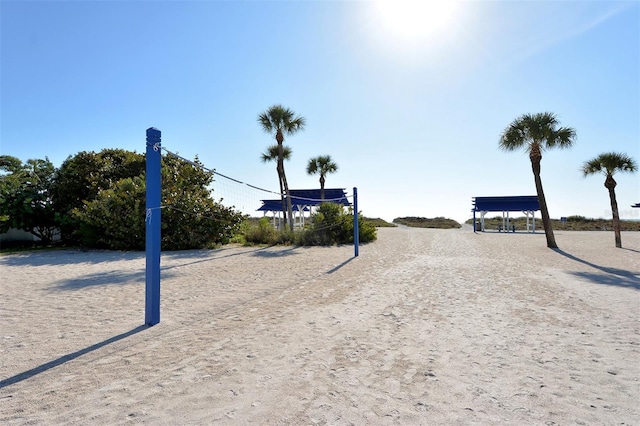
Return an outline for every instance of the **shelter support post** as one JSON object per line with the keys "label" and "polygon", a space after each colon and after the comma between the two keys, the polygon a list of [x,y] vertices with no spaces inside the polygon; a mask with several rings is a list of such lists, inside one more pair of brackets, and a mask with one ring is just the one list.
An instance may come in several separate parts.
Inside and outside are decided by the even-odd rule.
{"label": "shelter support post", "polygon": [[475,234],[477,230],[476,229],[476,217],[475,208],[473,211],[473,217],[472,224],[474,232]]}

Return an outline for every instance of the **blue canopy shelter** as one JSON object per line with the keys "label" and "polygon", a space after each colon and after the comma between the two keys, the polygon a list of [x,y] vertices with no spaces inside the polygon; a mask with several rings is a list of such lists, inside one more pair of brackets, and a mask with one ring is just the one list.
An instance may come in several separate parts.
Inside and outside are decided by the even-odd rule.
{"label": "blue canopy shelter", "polygon": [[[337,189],[333,188],[329,189],[324,188],[324,199],[321,199],[321,193],[320,189],[290,190],[293,211],[295,220],[297,215],[298,224],[304,226],[304,212],[311,213],[313,208],[318,206],[323,202],[331,202],[340,204],[344,206],[351,206],[344,189]],[[282,211],[282,200],[279,199],[275,200],[261,200],[263,204],[257,211],[262,211],[265,216],[269,212],[273,213],[274,226],[278,226],[280,221],[280,214]],[[275,222],[278,217],[278,225]],[[285,196],[285,203],[287,201]]]}
{"label": "blue canopy shelter", "polygon": [[[527,232],[535,232],[535,211],[540,210],[539,204],[537,196],[496,196],[492,197],[475,197],[472,199],[473,207],[473,214],[474,232],[479,230],[485,231],[484,217],[487,212],[502,212],[503,218],[502,227],[499,227],[498,231],[513,229],[509,224],[509,212],[516,211],[521,211],[525,214],[527,221]],[[479,227],[476,223],[476,212],[480,212],[480,218]],[[532,219],[531,226],[529,220],[530,215]]]}

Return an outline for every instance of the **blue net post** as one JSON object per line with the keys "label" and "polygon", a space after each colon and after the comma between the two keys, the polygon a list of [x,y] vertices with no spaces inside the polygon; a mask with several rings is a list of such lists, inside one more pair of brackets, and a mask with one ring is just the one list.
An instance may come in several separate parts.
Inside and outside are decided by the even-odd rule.
{"label": "blue net post", "polygon": [[355,187],[353,188],[354,204],[354,213],[353,211],[354,217],[354,257],[358,257],[359,253],[359,236],[358,209],[358,205],[357,188]]}
{"label": "blue net post", "polygon": [[146,266],[145,319],[146,325],[152,326],[160,322],[160,268],[161,244],[161,132],[154,128],[148,128],[146,132]]}

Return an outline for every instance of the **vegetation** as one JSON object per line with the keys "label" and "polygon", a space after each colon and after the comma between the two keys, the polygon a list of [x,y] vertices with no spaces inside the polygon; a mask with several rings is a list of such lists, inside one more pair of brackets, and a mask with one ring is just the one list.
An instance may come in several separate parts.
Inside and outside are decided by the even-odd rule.
{"label": "vegetation", "polygon": [[5,233],[11,228],[17,228],[31,233],[41,239],[46,245],[53,241],[57,228],[56,215],[50,194],[54,184],[55,168],[48,158],[44,160],[30,159],[25,165],[18,158],[10,156],[0,156],[0,171],[4,173],[0,175],[0,233]]}
{"label": "vegetation", "polygon": [[553,148],[568,148],[574,143],[576,133],[573,128],[565,127],[559,127],[557,117],[552,113],[547,112],[535,114],[524,114],[512,122],[504,131],[499,140],[499,147],[506,151],[512,151],[524,148],[529,154],[544,228],[548,247],[553,249],[558,247],[553,234],[552,222],[550,218],[540,175],[541,167],[542,151]]}
{"label": "vegetation", "polygon": [[72,211],[84,209],[85,203],[94,201],[101,192],[107,190],[123,179],[132,179],[145,176],[145,157],[141,154],[120,149],[105,149],[97,153],[84,151],[67,158],[56,172],[55,181],[50,194],[57,217],[62,241],[68,244],[79,244],[81,235],[78,231],[84,227],[80,218]]}
{"label": "vegetation", "polygon": [[[309,224],[304,229],[277,231],[268,218],[246,218],[242,228],[242,238],[235,241],[250,245],[257,244],[264,245],[287,244],[306,246],[350,244],[354,244],[353,214],[345,211],[342,205],[329,202],[320,204],[317,212],[312,216]],[[374,224],[363,217],[359,214],[359,243],[367,243],[377,240],[376,228]]]}
{"label": "vegetation", "polygon": [[[576,215],[567,217],[566,224],[559,219],[552,219],[553,228],[572,231],[600,231],[613,230],[613,223],[611,219],[607,220],[602,218],[596,219]],[[640,221],[628,221],[620,220],[621,231],[640,231]],[[497,230],[498,226],[502,224],[502,216],[498,216],[491,218],[485,217],[485,229],[490,230]],[[526,230],[526,217],[510,218],[510,225],[515,225],[517,230]],[[472,219],[468,219],[465,223],[472,225]],[[536,224],[540,222],[536,219]]]}
{"label": "vegetation", "polygon": [[365,221],[370,223],[376,227],[397,227],[397,225],[386,221],[384,219],[378,218],[369,218],[365,217],[364,219]]}
{"label": "vegetation", "polygon": [[461,226],[458,222],[453,220],[442,217],[437,217],[432,219],[428,218],[420,217],[403,217],[399,218],[394,218],[393,223],[407,226],[411,227],[428,228],[448,229],[455,228],[460,228]]}
{"label": "vegetation", "polygon": [[[48,160],[29,160],[25,166],[17,158],[2,156],[0,160],[4,174],[0,175],[0,224],[3,232],[12,227],[29,231],[41,238],[41,245],[51,244],[56,229],[64,230],[60,235],[60,243],[87,247],[126,250],[141,250],[145,246],[146,189],[144,171],[144,155],[120,150],[104,150],[100,153],[83,152],[67,159],[57,172]],[[207,187],[211,184],[213,177],[211,173],[173,156],[165,156],[162,165],[163,184],[162,235],[162,249],[170,250],[207,247],[228,242],[238,230],[242,219],[240,214],[214,201]]]}
{"label": "vegetation", "polygon": [[601,154],[597,157],[584,163],[581,169],[584,177],[591,175],[600,173],[605,175],[604,187],[608,189],[612,213],[612,220],[615,239],[615,244],[617,248],[622,248],[621,237],[621,227],[615,191],[617,184],[613,176],[617,171],[634,173],[639,168],[632,157],[622,153],[609,152]]}
{"label": "vegetation", "polygon": [[284,168],[284,148],[283,143],[285,134],[290,135],[294,134],[298,131],[303,130],[306,123],[305,119],[300,116],[296,116],[293,111],[280,105],[275,105],[259,115],[258,119],[264,131],[270,134],[275,134],[278,149],[277,156],[277,170],[281,188],[283,189],[286,197],[287,205],[287,209],[283,213],[285,220],[289,219],[290,229],[293,233],[293,212],[291,198],[289,195],[289,189]]}
{"label": "vegetation", "polygon": [[324,190],[326,178],[327,174],[336,172],[338,170],[338,166],[332,159],[328,154],[324,156],[320,156],[310,159],[307,166],[307,173],[310,175],[319,174],[319,179],[321,191],[321,200],[324,200]]}

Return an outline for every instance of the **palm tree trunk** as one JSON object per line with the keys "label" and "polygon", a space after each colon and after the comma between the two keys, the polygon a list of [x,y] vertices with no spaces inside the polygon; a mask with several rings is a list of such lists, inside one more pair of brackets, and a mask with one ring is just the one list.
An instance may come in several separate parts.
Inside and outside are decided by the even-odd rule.
{"label": "palm tree trunk", "polygon": [[325,178],[322,174],[320,177],[321,193],[321,200],[324,201],[324,194]]}
{"label": "palm tree trunk", "polygon": [[541,153],[537,159],[532,149],[532,155],[530,155],[538,199],[541,212],[542,220],[548,247],[553,249],[558,248],[555,240],[550,217],[548,211],[540,175],[541,165]]}
{"label": "palm tree trunk", "polygon": [[619,215],[617,202],[615,192],[615,188],[617,184],[611,175],[607,175],[605,182],[605,187],[608,188],[612,212],[613,224],[615,239],[615,246],[618,248],[622,248],[621,239],[621,228]]}
{"label": "palm tree trunk", "polygon": [[283,223],[287,223],[287,212],[285,200],[285,195],[283,183],[283,177],[284,173],[283,166],[280,159],[278,157],[277,162],[277,169],[280,189],[283,218]]}
{"label": "palm tree trunk", "polygon": [[285,222],[288,217],[291,231],[293,231],[294,223],[293,225],[292,205],[291,198],[289,193],[289,189],[284,168],[284,148],[283,146],[284,136],[281,128],[278,128],[276,135],[276,140],[278,147],[278,164],[280,176],[281,181],[287,201],[287,208],[288,216],[284,209],[283,205],[283,214],[285,214]]}
{"label": "palm tree trunk", "polygon": [[283,214],[283,223],[287,224],[286,223],[286,207],[284,193],[283,185],[282,181],[281,174],[279,167],[277,167],[278,176],[281,199],[281,207]]}
{"label": "palm tree trunk", "polygon": [[284,168],[282,178],[284,189],[286,196],[287,203],[288,217],[289,221],[290,229],[293,233],[294,227],[292,209],[292,201],[290,196],[288,184],[286,179],[286,175],[284,173]]}

